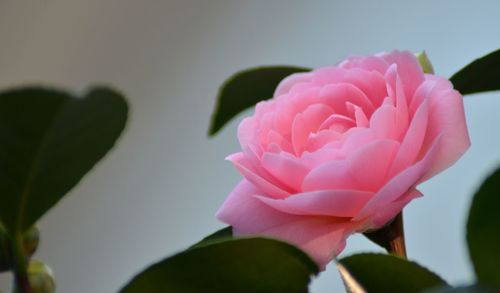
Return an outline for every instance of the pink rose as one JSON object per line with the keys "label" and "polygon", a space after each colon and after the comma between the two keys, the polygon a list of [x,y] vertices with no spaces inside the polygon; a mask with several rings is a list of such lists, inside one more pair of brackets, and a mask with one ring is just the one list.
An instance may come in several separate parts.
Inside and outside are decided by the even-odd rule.
{"label": "pink rose", "polygon": [[231,193],[217,213],[219,219],[232,226],[235,235],[265,235],[285,240],[295,244],[312,256],[322,268],[344,248],[346,238],[353,233],[382,227],[392,219],[413,199],[422,196],[415,186],[451,166],[470,146],[464,113],[462,97],[446,78],[424,73],[414,55],[409,52],[394,51],[366,57],[352,57],[336,66],[320,68],[311,72],[292,75],[281,82],[271,100],[258,103],[254,115],[243,120],[239,126],[238,137],[243,151],[227,157],[244,177]]}

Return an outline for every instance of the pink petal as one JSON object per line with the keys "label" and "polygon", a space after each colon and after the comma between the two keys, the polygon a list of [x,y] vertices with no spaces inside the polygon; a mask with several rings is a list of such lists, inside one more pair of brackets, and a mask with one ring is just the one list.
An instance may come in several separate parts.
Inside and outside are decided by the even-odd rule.
{"label": "pink petal", "polygon": [[352,104],[351,104],[354,109],[354,115],[356,123],[356,127],[365,127],[363,128],[369,127],[369,120],[365,114],[362,108],[359,107]]}
{"label": "pink petal", "polygon": [[388,83],[388,88],[389,96],[392,96],[394,101],[396,101],[396,116],[397,122],[396,126],[397,130],[397,136],[400,137],[406,130],[408,126],[409,115],[408,108],[408,102],[404,90],[401,79],[398,73],[397,65],[393,64],[388,70],[386,76]]}
{"label": "pink petal", "polygon": [[295,157],[291,155],[286,153],[274,154],[268,153],[264,153],[262,160],[262,166],[275,178],[295,191],[299,191],[301,189],[302,181],[309,171],[309,169],[304,165]]}
{"label": "pink petal", "polygon": [[379,208],[375,213],[371,215],[369,221],[370,221],[369,228],[372,229],[377,229],[382,227],[385,225],[397,215],[409,202],[416,198],[423,196],[417,189],[412,189],[398,199],[390,203]]}
{"label": "pink petal", "polygon": [[242,120],[238,127],[238,131],[237,131],[240,144],[242,148],[246,147],[248,144],[253,143],[255,142],[255,138],[257,135],[258,127],[258,123],[256,119],[252,117],[247,117]]}
{"label": "pink petal", "polygon": [[357,183],[356,189],[361,190],[368,190],[377,191],[383,184],[386,180],[388,170],[399,147],[399,143],[395,141],[386,139],[372,142],[362,147],[347,157],[347,165],[350,171],[352,177]]}
{"label": "pink petal", "polygon": [[365,93],[366,96],[371,100],[376,109],[380,106],[383,100],[387,95],[386,83],[383,75],[376,71],[369,71],[364,69],[354,68],[346,72],[345,82],[351,83]]}
{"label": "pink petal", "polygon": [[415,113],[422,103],[429,98],[430,95],[435,92],[436,85],[436,81],[428,80],[427,80],[421,84],[417,89],[412,99],[409,109],[410,113]]}
{"label": "pink petal", "polygon": [[244,179],[233,189],[217,212],[216,217],[220,220],[236,228],[241,231],[246,231],[246,233],[258,233],[267,229],[273,225],[280,225],[299,220],[297,216],[288,215],[277,211],[271,208],[253,197],[257,194],[262,194],[262,190],[259,189],[248,180]]}
{"label": "pink petal", "polygon": [[227,157],[226,159],[232,162],[239,172],[248,180],[257,186],[267,195],[277,198],[281,198],[288,197],[290,193],[279,187],[277,185],[270,182],[258,174],[247,165],[245,165],[244,157],[242,153],[237,153]]}
{"label": "pink petal", "polygon": [[462,97],[456,90],[445,90],[433,95],[429,99],[429,119],[426,138],[425,139],[423,148],[428,149],[433,143],[437,136],[441,136],[441,145],[437,158],[432,167],[425,175],[423,181],[431,177],[447,168],[457,161],[470,146],[470,141],[466,124],[463,101]]}
{"label": "pink petal", "polygon": [[355,151],[361,147],[375,140],[376,140],[376,136],[375,131],[369,128],[359,128],[355,127],[350,129],[344,133],[342,138],[343,140],[341,149],[339,151],[339,155],[345,157],[349,154]]}
{"label": "pink petal", "polygon": [[333,113],[333,109],[325,105],[321,104],[313,104],[308,107],[302,114],[305,124],[306,122],[307,128],[311,131],[317,131],[320,126],[323,122],[326,119]]}
{"label": "pink petal", "polygon": [[306,192],[295,194],[285,199],[274,199],[263,196],[255,196],[260,200],[269,206],[285,213],[299,215],[322,216],[347,217],[351,217],[355,215],[373,195],[373,192],[368,192],[353,190],[320,190],[316,191]]}
{"label": "pink petal", "polygon": [[298,83],[309,82],[311,79],[312,74],[308,72],[306,73],[298,73],[292,74],[281,81],[275,91],[274,96],[275,97],[288,93],[289,91],[292,87],[293,86]]}
{"label": "pink petal", "polygon": [[370,120],[370,128],[373,129],[379,138],[385,138],[397,140],[398,139],[397,124],[397,111],[395,107],[388,104],[384,104],[373,113]]}
{"label": "pink petal", "polygon": [[307,147],[307,151],[312,152],[313,152],[321,148],[325,145],[332,142],[337,140],[340,139],[341,135],[340,133],[333,130],[328,129],[326,130],[322,130],[316,133],[312,133],[309,135]]}
{"label": "pink petal", "polygon": [[[325,269],[327,264],[343,250],[345,246],[345,240],[354,230],[355,225],[348,222],[335,222],[326,217],[303,217],[300,220],[280,225],[276,225],[264,231],[257,233],[259,234],[266,235],[287,241],[298,246],[312,257],[319,266],[321,270]],[[236,235],[249,235],[238,229],[234,229]]]}
{"label": "pink petal", "polygon": [[334,141],[324,145],[324,146],[314,151],[308,152],[310,151],[305,151],[300,158],[300,159],[309,169],[313,169],[319,166],[324,164],[326,162],[337,160],[341,160],[346,157],[340,155],[338,150],[338,146],[339,142],[338,141]]}
{"label": "pink petal", "polygon": [[217,218],[233,227],[233,233],[237,236],[263,235],[272,237],[287,241],[298,246],[310,255],[318,264],[322,269],[345,247],[345,239],[354,229],[352,223],[341,221],[337,218],[321,217],[306,217],[286,214],[278,211],[268,206],[252,196],[262,191],[255,188],[251,183],[246,180],[242,180],[238,186],[233,190],[217,213]]}
{"label": "pink petal", "polygon": [[373,214],[380,208],[400,198],[409,190],[418,184],[429,169],[436,158],[438,153],[440,143],[438,138],[423,159],[414,165],[398,174],[385,184],[365,206],[357,216],[353,218],[354,221],[358,221]]}
{"label": "pink petal", "polygon": [[270,130],[268,133],[268,146],[273,144],[279,146],[279,149],[283,151],[291,153],[293,152],[293,148],[290,142],[286,139],[278,132],[274,130]]}
{"label": "pink petal", "polygon": [[379,57],[373,56],[353,56],[339,64],[339,67],[347,69],[360,68],[369,71],[375,71],[381,74],[385,73],[389,65],[385,60]]}
{"label": "pink petal", "polygon": [[417,88],[424,80],[424,75],[422,69],[419,64],[417,59],[411,52],[407,51],[397,51],[397,50],[390,53],[381,54],[380,56],[389,64],[397,64],[398,69],[398,73],[401,78],[404,88],[406,97],[412,97],[414,93]]}
{"label": "pink petal", "polygon": [[354,179],[352,174],[350,171],[350,163],[345,160],[338,160],[336,161],[329,161],[312,170],[305,178],[302,187],[303,191],[332,190],[341,189],[353,190],[351,189],[358,189],[359,183]]}
{"label": "pink petal", "polygon": [[354,120],[343,115],[335,114],[333,114],[326,119],[325,119],[321,125],[320,124],[319,130],[329,129],[338,130],[342,133],[346,130],[355,126],[356,124]]}
{"label": "pink petal", "polygon": [[416,161],[420,152],[425,136],[427,127],[428,115],[428,105],[427,101],[425,101],[418,109],[414,116],[402,142],[391,169],[390,174],[391,177],[397,174],[411,165]]}
{"label": "pink petal", "polygon": [[358,106],[362,108],[367,115],[371,115],[374,111],[374,107],[372,103],[368,98],[362,91],[351,84],[345,83],[340,83],[334,84],[325,85],[321,90],[319,98],[320,102],[329,106],[338,114],[347,115],[346,102],[349,102]]}
{"label": "pink petal", "polygon": [[294,120],[292,127],[292,145],[295,153],[298,157],[303,152],[307,144],[307,140],[309,135],[309,132],[307,128],[304,120],[301,114],[297,114]]}

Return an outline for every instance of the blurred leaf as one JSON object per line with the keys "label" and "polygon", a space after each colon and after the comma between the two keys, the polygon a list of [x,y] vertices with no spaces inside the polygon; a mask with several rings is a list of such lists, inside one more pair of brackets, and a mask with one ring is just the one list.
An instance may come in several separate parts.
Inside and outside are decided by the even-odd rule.
{"label": "blurred leaf", "polygon": [[190,247],[190,249],[199,247],[216,243],[222,241],[228,240],[232,238],[233,236],[232,228],[233,227],[229,226],[215,232],[204,238],[202,240]]}
{"label": "blurred leaf", "polygon": [[339,261],[347,270],[350,274],[366,291],[371,293],[384,292],[403,292],[407,293],[416,292],[429,288],[446,285],[445,281],[435,274],[413,262],[407,261],[395,256],[379,254],[373,254],[367,253],[365,254],[358,254],[344,258]]}
{"label": "blurred leaf", "polygon": [[153,265],[133,278],[120,292],[124,293],[163,292],[201,292],[205,293],[220,292],[237,292],[241,293],[250,292],[307,292],[307,287],[311,276],[318,273],[318,267],[306,254],[294,246],[275,240],[260,238],[246,238],[229,240],[190,249],[168,258]]}
{"label": "blurred leaf", "polygon": [[34,224],[42,215],[59,201],[107,152],[114,144],[125,126],[127,115],[127,105],[123,97],[115,91],[103,87],[91,89],[82,99],[78,99],[70,94],[59,90],[37,87],[27,87],[7,91],[0,93],[0,194],[2,194],[2,203],[0,207],[0,219],[9,233],[21,233]]}
{"label": "blurred leaf", "polygon": [[286,77],[294,73],[300,72],[311,71],[307,68],[290,66],[270,66],[268,67],[258,67],[245,70],[237,73],[228,79],[221,87],[218,94],[215,108],[212,116],[209,134],[211,136],[215,135],[224,125],[242,111],[257,104],[258,102],[272,98],[274,92],[278,84]]}
{"label": "blurred leaf", "polygon": [[500,287],[500,216],[499,212],[500,204],[500,169],[488,177],[476,193],[473,199],[469,214],[467,225],[467,240],[469,249],[469,253],[479,282],[493,286]]}
{"label": "blurred leaf", "polygon": [[463,95],[496,90],[500,90],[500,49],[499,49],[472,62],[453,75],[450,79],[456,89]]}
{"label": "blurred leaf", "polygon": [[3,225],[0,222],[0,272],[2,272],[7,271],[11,269],[13,264],[12,261],[12,256],[10,244],[9,240],[9,236]]}

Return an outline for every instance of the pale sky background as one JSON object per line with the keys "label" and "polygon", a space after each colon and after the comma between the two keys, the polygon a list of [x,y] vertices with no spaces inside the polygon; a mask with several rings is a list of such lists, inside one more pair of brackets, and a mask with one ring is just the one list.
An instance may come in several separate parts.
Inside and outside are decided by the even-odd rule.
{"label": "pale sky background", "polygon": [[[241,177],[223,157],[238,150],[236,132],[237,122],[251,111],[241,115],[213,139],[208,139],[206,133],[218,86],[231,74],[241,69],[258,65],[285,64],[316,67],[334,64],[353,54],[368,54],[394,49],[427,50],[437,74],[448,77],[468,62],[500,47],[500,1],[318,1],[126,0],[20,0],[14,1],[0,0],[0,87],[31,83],[53,84],[79,91],[96,82],[112,84],[127,94],[132,110],[127,130],[116,148],[57,206],[48,213],[39,224],[43,240],[36,256],[52,266],[58,280],[58,292],[115,292],[137,272],[148,265],[185,248],[223,225],[215,219],[214,212]],[[454,285],[470,282],[473,278],[464,241],[464,224],[472,194],[482,179],[500,163],[500,92],[466,97],[465,101],[466,113],[473,147],[454,167],[421,186],[424,197],[413,202],[404,210],[409,257],[437,272]],[[312,283],[312,292],[342,292],[343,288],[334,265]],[[350,237],[344,256],[357,252],[380,250],[361,236]]]}

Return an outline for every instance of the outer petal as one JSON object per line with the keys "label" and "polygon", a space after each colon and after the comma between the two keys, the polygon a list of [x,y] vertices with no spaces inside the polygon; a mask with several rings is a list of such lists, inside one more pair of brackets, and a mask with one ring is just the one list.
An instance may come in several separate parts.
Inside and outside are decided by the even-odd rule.
{"label": "outer petal", "polygon": [[404,86],[406,97],[412,97],[414,93],[417,88],[424,80],[424,75],[423,71],[418,62],[416,58],[411,52],[407,51],[398,51],[396,50],[390,53],[385,53],[378,55],[385,59],[388,64],[397,64],[398,68],[398,73],[402,80]]}
{"label": "outer petal", "polygon": [[383,75],[386,71],[389,65],[384,59],[379,57],[373,56],[353,56],[339,64],[339,67],[347,69],[360,68],[369,71],[375,71]]}
{"label": "outer petal", "polygon": [[295,157],[289,154],[285,153],[275,154],[269,153],[265,153],[262,158],[262,166],[272,175],[277,179],[290,188],[300,192],[301,185],[304,178],[310,170],[305,166]]}
{"label": "outer petal", "polygon": [[395,176],[387,183],[382,188],[366,205],[357,216],[353,218],[354,222],[360,220],[373,214],[379,209],[392,202],[397,200],[407,193],[411,189],[420,182],[422,178],[431,167],[438,154],[440,139],[439,137],[435,142],[432,147],[423,159],[414,165]]}
{"label": "outer petal", "polygon": [[462,96],[457,91],[449,89],[431,96],[429,100],[429,119],[426,138],[424,142],[424,149],[429,148],[437,136],[442,136],[440,149],[437,158],[433,164],[432,168],[424,175],[423,181],[431,177],[447,168],[457,161],[470,146],[470,140],[467,129]]}
{"label": "outer petal", "polygon": [[244,119],[243,119],[239,125],[238,128],[238,137],[241,147],[244,148],[248,146],[250,144],[255,142],[257,136],[258,130],[258,122],[252,117],[248,117]]}
{"label": "outer petal", "polygon": [[353,190],[320,190],[316,191],[306,192],[295,194],[285,199],[274,199],[263,196],[255,196],[260,200],[269,206],[285,213],[299,215],[345,217],[351,217],[357,214],[359,211],[374,194],[371,192]]}
{"label": "outer petal", "polygon": [[249,181],[244,178],[233,190],[226,199],[215,216],[220,220],[235,227],[239,230],[249,234],[255,234],[267,229],[273,225],[281,225],[297,220],[297,216],[288,215],[277,211],[267,206],[254,198],[254,195],[262,194],[262,190],[259,189]]}
{"label": "outer petal", "polygon": [[328,217],[304,217],[282,213],[268,206],[252,196],[261,192],[246,180],[242,180],[229,196],[217,213],[217,218],[226,223],[233,226],[233,230],[236,236],[255,235],[264,235],[288,241],[300,247],[316,260],[322,269],[345,247],[345,238],[352,232],[353,226],[351,223]]}
{"label": "outer petal", "polygon": [[[344,249],[346,239],[354,230],[356,226],[348,222],[335,222],[328,218],[312,217],[303,217],[295,222],[291,222],[281,225],[276,225],[264,231],[257,233],[285,240],[296,245],[305,251],[315,260],[323,271],[327,264]],[[249,235],[236,228],[236,235]]]}
{"label": "outer petal", "polygon": [[282,80],[275,91],[274,96],[275,97],[288,93],[293,86],[298,83],[309,82],[312,78],[312,74],[310,73],[296,73],[289,76]]}
{"label": "outer petal", "polygon": [[382,227],[388,223],[392,219],[411,201],[416,198],[423,196],[417,189],[412,189],[398,199],[390,203],[379,208],[374,214],[370,216],[369,221],[369,226],[366,228],[373,229],[377,229]]}
{"label": "outer petal", "polygon": [[244,164],[244,157],[242,153],[237,153],[227,157],[227,160],[231,161],[233,164],[244,177],[264,191],[266,195],[267,194],[273,197],[279,198],[283,198],[289,196],[289,192],[284,190],[276,184],[274,184],[268,180],[264,178],[259,174],[253,170],[248,166]]}

